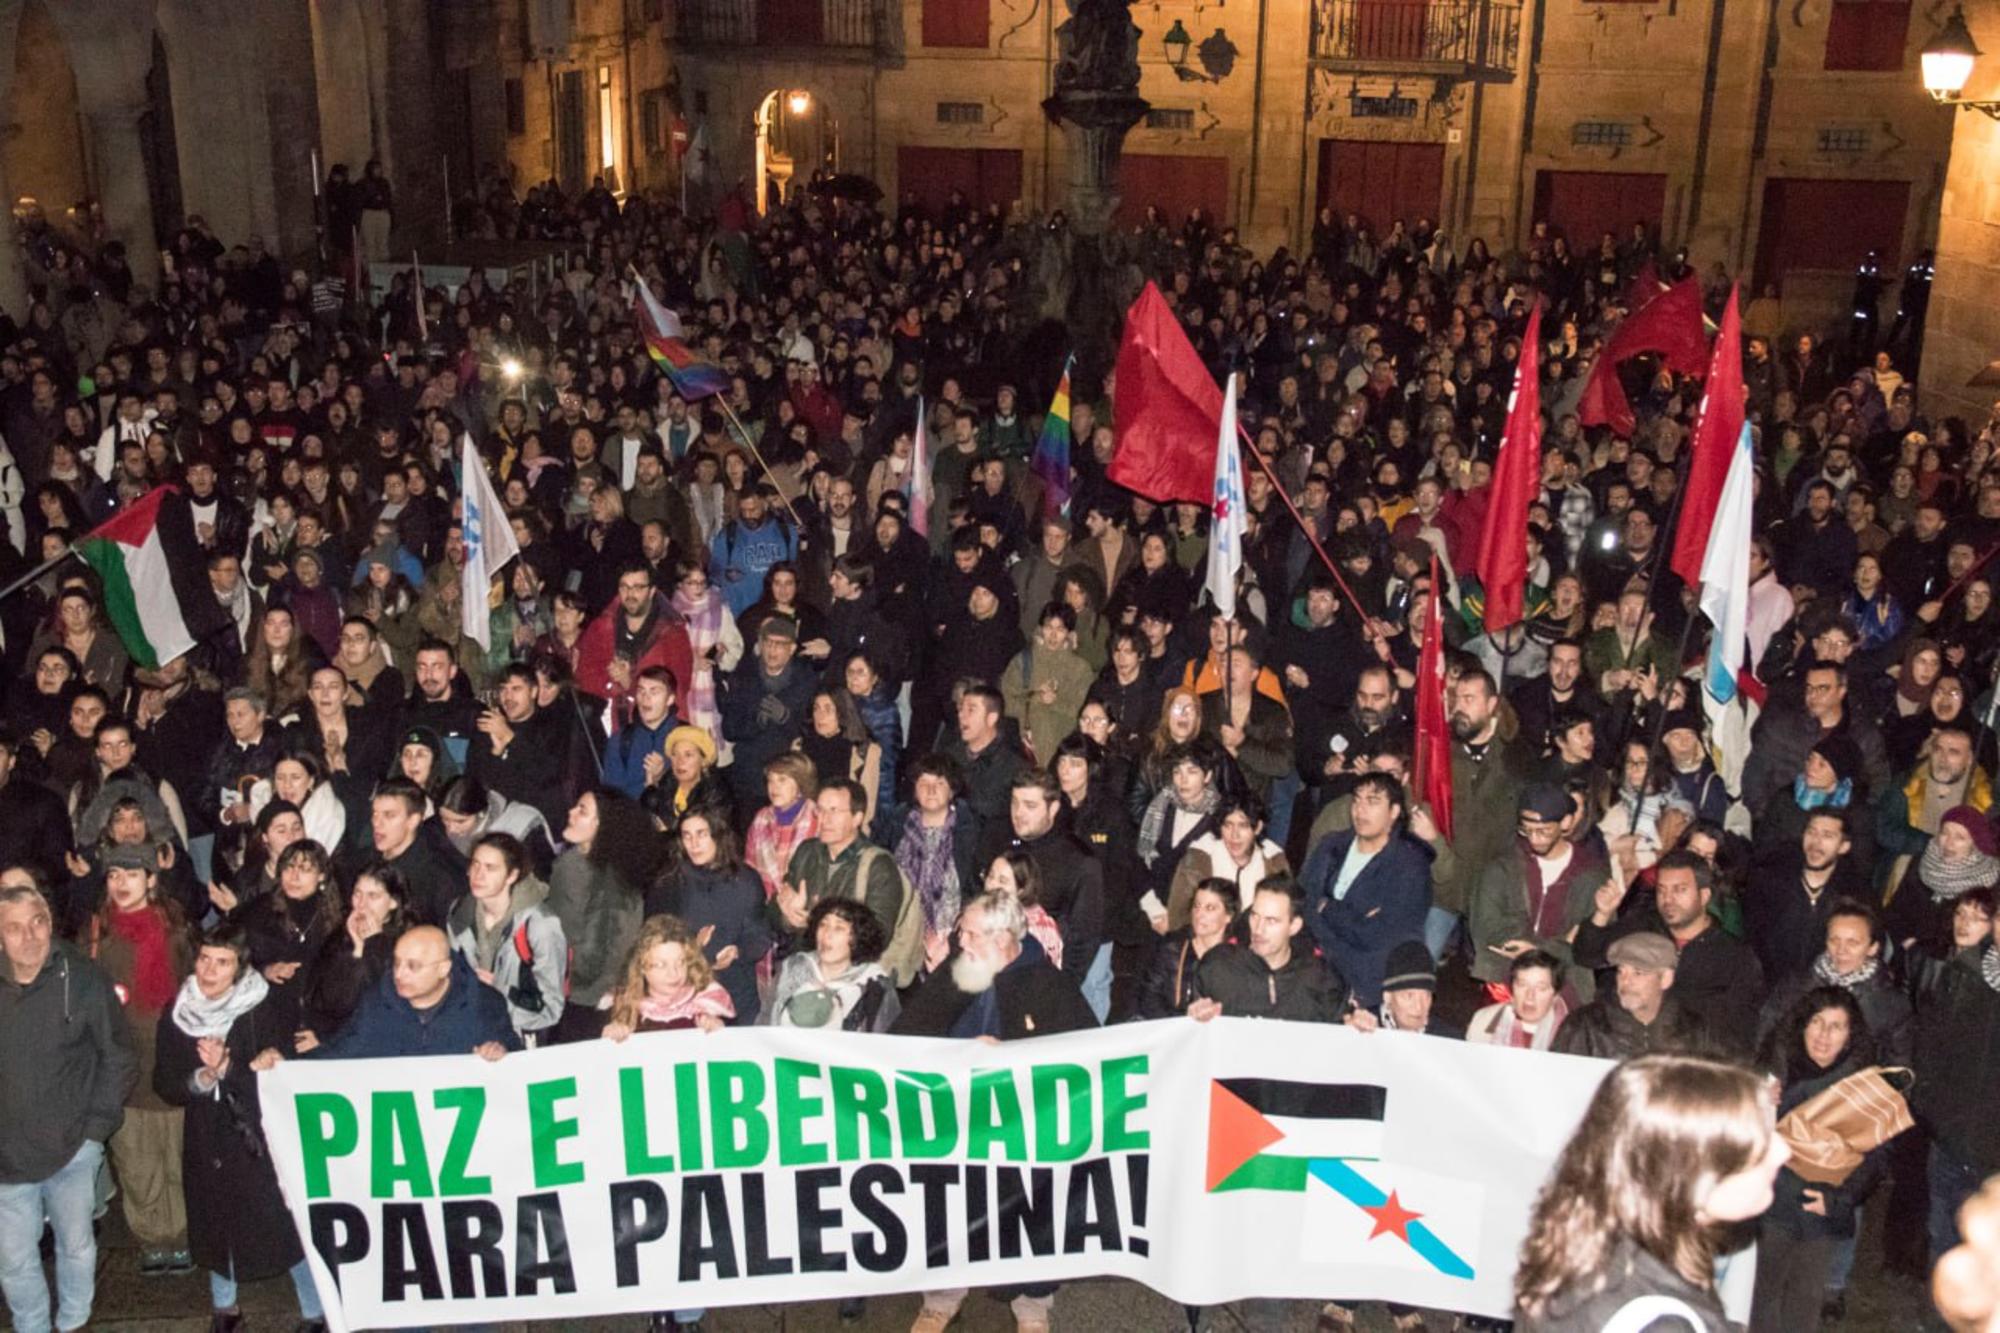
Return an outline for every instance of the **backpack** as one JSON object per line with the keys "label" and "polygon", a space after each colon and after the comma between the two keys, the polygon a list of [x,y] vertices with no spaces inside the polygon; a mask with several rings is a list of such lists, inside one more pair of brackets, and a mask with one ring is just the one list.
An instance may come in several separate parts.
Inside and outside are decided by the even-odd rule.
{"label": "backpack", "polygon": [[[528,919],[524,916],[517,920],[512,936],[512,946],[520,965],[516,985],[507,992],[506,997],[513,1005],[525,1011],[534,1012],[541,1010],[543,999],[540,984],[534,970],[534,955],[528,932]],[[570,992],[569,968],[566,961],[563,980],[563,994],[566,1001]]]}
{"label": "backpack", "polygon": [[857,900],[865,896],[867,877],[875,858],[887,858],[895,871],[901,888],[900,905],[890,931],[890,940],[879,962],[898,988],[909,985],[915,978],[924,959],[923,912],[906,876],[888,851],[871,845],[863,853],[856,870]]}

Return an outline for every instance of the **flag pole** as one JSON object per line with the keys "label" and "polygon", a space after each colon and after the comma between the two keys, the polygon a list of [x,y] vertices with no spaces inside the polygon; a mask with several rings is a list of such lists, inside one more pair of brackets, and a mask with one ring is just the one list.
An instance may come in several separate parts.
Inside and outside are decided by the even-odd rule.
{"label": "flag pole", "polygon": [[4,599],[31,583],[45,573],[59,565],[77,553],[76,545],[72,544],[54,557],[43,562],[0,590],[0,601]]}
{"label": "flag pole", "polygon": [[1300,528],[1314,552],[1332,575],[1336,583],[1351,604],[1366,618],[1371,619],[1336,564],[1330,557],[1285,490],[1275,473],[1255,445],[1254,441],[1239,420],[1237,429],[1239,437],[1247,447],[1247,451],[1272,484],[1273,489]]}
{"label": "flag pole", "polygon": [[796,529],[803,533],[803,524],[796,510],[775,475],[737,415],[722,396],[718,394],[715,398],[715,403],[735,430],[739,438],[762,469],[766,477],[778,491],[780,499],[790,515]]}
{"label": "flag pole", "polygon": [[[1427,761],[1428,745],[1416,744],[1412,767],[1412,801],[1421,800],[1426,787],[1425,783],[1429,768]],[[1437,553],[1433,547],[1430,554],[1430,578],[1433,589],[1437,588],[1438,570]],[[1423,679],[1420,654],[1417,689],[1421,690],[1427,687],[1429,682]],[[1427,614],[1425,633],[1441,632],[1441,626],[1433,627]],[[1427,598],[1426,607],[1430,604]]]}

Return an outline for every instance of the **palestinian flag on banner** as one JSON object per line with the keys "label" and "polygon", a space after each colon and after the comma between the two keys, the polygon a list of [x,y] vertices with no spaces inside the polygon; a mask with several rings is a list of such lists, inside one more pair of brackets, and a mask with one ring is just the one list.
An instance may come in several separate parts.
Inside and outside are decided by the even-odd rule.
{"label": "palestinian flag on banner", "polygon": [[[1210,1194],[1254,1189],[1303,1195],[1310,1259],[1326,1262],[1362,1262],[1471,1279],[1476,1271],[1463,1255],[1477,1253],[1483,1195],[1477,1189],[1418,1168],[1383,1160],[1387,1088],[1363,1083],[1317,1083],[1247,1078],[1211,1081],[1206,1188]],[[1392,1237],[1401,1244],[1374,1245],[1380,1237]]]}
{"label": "palestinian flag on banner", "polygon": [[1337,1158],[1379,1159],[1388,1091],[1382,1086],[1369,1084],[1321,1084],[1254,1078],[1212,1080],[1211,1085],[1206,1189],[1211,1192],[1251,1189],[1302,1190],[1314,1160]]}
{"label": "palestinian flag on banner", "polygon": [[105,611],[136,666],[152,669],[175,659],[226,623],[226,614],[208,583],[205,553],[195,535],[192,512],[184,496],[172,485],[157,487],[78,541],[75,550],[101,577]]}

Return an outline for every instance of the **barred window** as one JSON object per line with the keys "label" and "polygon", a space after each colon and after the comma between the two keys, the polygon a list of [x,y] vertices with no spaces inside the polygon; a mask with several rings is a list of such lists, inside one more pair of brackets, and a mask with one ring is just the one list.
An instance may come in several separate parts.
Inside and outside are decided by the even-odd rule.
{"label": "barred window", "polygon": [[1819,152],[1825,154],[1847,154],[1865,152],[1870,142],[1870,131],[1864,127],[1829,127],[1820,127],[1817,134],[1817,147]]}
{"label": "barred window", "polygon": [[976,102],[948,101],[936,103],[936,119],[938,124],[969,125],[983,124],[983,104]]}
{"label": "barred window", "polygon": [[1572,144],[1579,147],[1604,147],[1623,148],[1631,143],[1632,127],[1629,123],[1617,121],[1581,121],[1575,123],[1572,130]]}
{"label": "barred window", "polygon": [[1147,129],[1162,130],[1183,130],[1192,129],[1194,121],[1193,110],[1181,108],[1154,108],[1147,112],[1145,120]]}

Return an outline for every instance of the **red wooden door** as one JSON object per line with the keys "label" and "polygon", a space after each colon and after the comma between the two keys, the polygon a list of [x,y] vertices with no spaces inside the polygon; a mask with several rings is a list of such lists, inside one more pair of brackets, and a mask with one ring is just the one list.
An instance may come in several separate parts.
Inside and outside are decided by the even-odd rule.
{"label": "red wooden door", "polygon": [[1607,232],[1621,240],[1628,236],[1633,222],[1645,222],[1650,229],[1657,229],[1663,221],[1666,179],[1664,174],[1604,172],[1543,171],[1537,175],[1534,221],[1545,222],[1568,239],[1572,253],[1593,253],[1602,235]]}
{"label": "red wooden door", "polygon": [[1177,227],[1194,207],[1202,208],[1213,225],[1222,226],[1230,224],[1228,159],[1217,156],[1185,156],[1124,153],[1121,157],[1119,184],[1121,202],[1113,223],[1120,226],[1135,226],[1143,220],[1147,206],[1156,207],[1167,224]]}
{"label": "red wooden door", "polygon": [[1766,184],[1757,251],[1755,281],[1759,289],[1767,282],[1782,284],[1788,271],[1852,272],[1871,248],[1881,250],[1883,272],[1893,272],[1900,261],[1910,186],[1908,182],[1790,178],[1770,178]]}
{"label": "red wooden door", "polygon": [[1441,209],[1444,149],[1442,144],[1377,142],[1364,140],[1321,139],[1319,153],[1318,205],[1332,207],[1338,217],[1353,211],[1380,237],[1397,218],[1413,225],[1418,218],[1437,219]]}
{"label": "red wooden door", "polygon": [[913,197],[934,217],[947,205],[952,189],[962,190],[968,203],[978,210],[997,204],[1004,210],[1020,197],[1023,168],[1020,150],[905,146],[898,149],[899,194]]}
{"label": "red wooden door", "polygon": [[923,0],[921,20],[922,44],[928,48],[969,48],[984,49],[989,45],[991,0]]}

